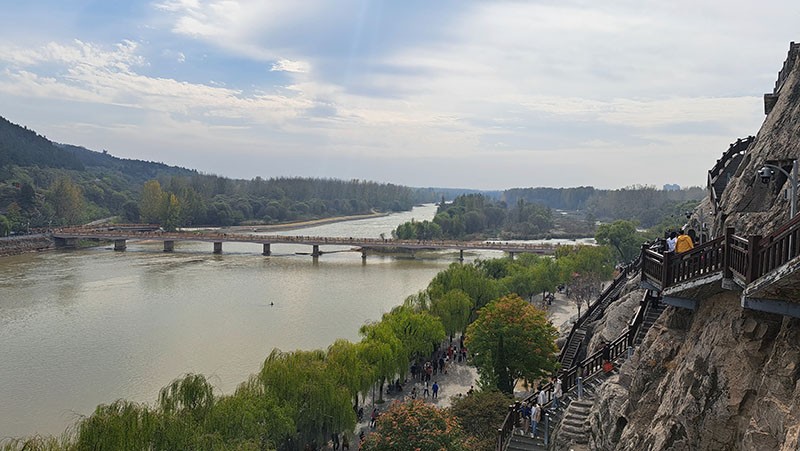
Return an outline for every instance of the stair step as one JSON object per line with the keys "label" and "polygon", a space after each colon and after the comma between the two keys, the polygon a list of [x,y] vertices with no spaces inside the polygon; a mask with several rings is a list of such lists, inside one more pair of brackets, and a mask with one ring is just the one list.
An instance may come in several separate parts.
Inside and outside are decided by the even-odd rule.
{"label": "stair step", "polygon": [[586,429],[583,425],[579,426],[575,426],[568,424],[562,424],[561,429],[561,434],[570,434],[578,436],[582,435],[586,433]]}
{"label": "stair step", "polygon": [[578,428],[584,428],[585,426],[586,421],[587,417],[575,418],[573,418],[567,417],[562,420],[561,424],[564,425],[570,425],[571,427]]}

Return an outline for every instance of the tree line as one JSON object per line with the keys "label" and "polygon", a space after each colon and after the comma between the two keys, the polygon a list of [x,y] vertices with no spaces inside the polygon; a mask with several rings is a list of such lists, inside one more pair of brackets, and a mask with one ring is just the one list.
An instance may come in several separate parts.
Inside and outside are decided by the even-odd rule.
{"label": "tree line", "polygon": [[468,194],[459,196],[449,203],[442,199],[438,206],[437,213],[431,221],[412,221],[399,225],[393,232],[393,236],[400,239],[430,240],[435,239],[477,239],[487,237],[498,237],[505,239],[528,238],[546,233],[554,227],[552,209],[536,204],[532,204],[521,199],[511,206],[501,201],[495,201],[481,194]]}
{"label": "tree line", "polygon": [[[392,408],[380,428],[365,441],[363,449],[408,449],[410,436],[388,418],[424,414],[437,442],[446,441],[450,449],[481,449],[491,443],[517,379],[534,381],[552,374],[557,368],[555,340],[557,333],[544,312],[529,301],[539,292],[553,290],[560,284],[574,284],[580,274],[593,273],[598,281],[610,277],[613,267],[605,246],[564,246],[552,259],[531,254],[512,259],[479,260],[469,264],[455,263],[437,275],[423,291],[411,296],[379,320],[360,327],[360,342],[339,339],[324,350],[286,352],[275,349],[267,357],[258,372],[239,385],[233,394],[219,395],[203,375],[188,374],[163,387],[154,406],[122,400],[100,406],[59,437],[39,437],[6,441],[2,449],[190,449],[295,450],[322,445],[333,433],[351,433],[356,425],[356,409],[371,397],[381,399],[385,382],[406,378],[411,362],[428,359],[446,341],[464,333],[470,359],[480,373],[479,391],[445,411],[410,403]],[[475,406],[493,406],[493,413],[483,412]]]}

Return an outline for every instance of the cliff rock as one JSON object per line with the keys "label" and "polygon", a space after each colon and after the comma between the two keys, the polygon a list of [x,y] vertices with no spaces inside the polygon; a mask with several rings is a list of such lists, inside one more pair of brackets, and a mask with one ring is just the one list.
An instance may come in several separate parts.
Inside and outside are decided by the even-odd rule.
{"label": "cliff rock", "polygon": [[[800,319],[742,309],[739,291],[726,291],[701,300],[696,311],[669,307],[657,321],[631,359],[623,364],[618,375],[611,378],[601,387],[589,418],[591,433],[589,448],[597,450],[798,450],[800,442]],[[767,162],[789,170],[793,159],[800,158],[800,46],[793,44],[767,108],[769,113],[719,200],[719,211],[710,217],[711,202],[706,199],[694,216],[704,216],[712,236],[719,236],[726,227],[735,227],[737,235],[766,234],[788,220],[789,203],[782,193],[790,186],[785,176],[778,174],[768,183],[763,183],[756,172]],[[595,333],[610,338],[617,330],[610,319],[605,333],[600,326]]]}

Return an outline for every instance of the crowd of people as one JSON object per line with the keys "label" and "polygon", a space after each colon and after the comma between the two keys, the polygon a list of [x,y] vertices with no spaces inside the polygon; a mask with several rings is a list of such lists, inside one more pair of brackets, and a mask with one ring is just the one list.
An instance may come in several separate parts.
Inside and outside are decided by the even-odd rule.
{"label": "crowd of people", "polygon": [[562,380],[555,375],[551,380],[552,391],[540,384],[537,389],[537,394],[532,399],[524,401],[519,405],[519,416],[521,420],[521,425],[524,431],[534,438],[538,437],[539,425],[547,412],[546,407],[550,401],[550,408],[555,410],[560,408],[560,401],[563,395]]}

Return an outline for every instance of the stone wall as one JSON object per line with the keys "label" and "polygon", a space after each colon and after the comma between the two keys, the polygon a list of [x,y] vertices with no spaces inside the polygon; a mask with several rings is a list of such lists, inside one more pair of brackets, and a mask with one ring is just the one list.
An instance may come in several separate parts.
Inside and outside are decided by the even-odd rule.
{"label": "stone wall", "polygon": [[30,236],[10,237],[0,239],[0,257],[20,254],[32,252],[37,252],[54,248],[54,243],[48,236],[42,235],[32,235]]}

